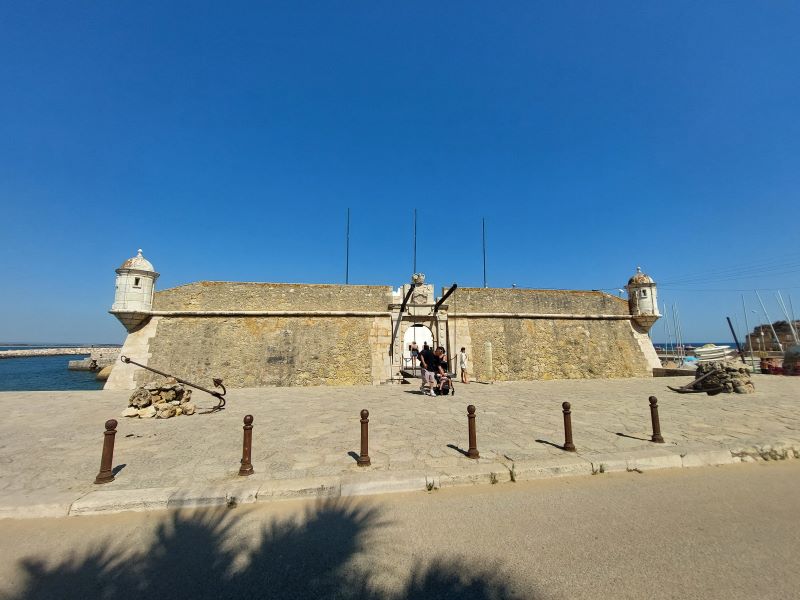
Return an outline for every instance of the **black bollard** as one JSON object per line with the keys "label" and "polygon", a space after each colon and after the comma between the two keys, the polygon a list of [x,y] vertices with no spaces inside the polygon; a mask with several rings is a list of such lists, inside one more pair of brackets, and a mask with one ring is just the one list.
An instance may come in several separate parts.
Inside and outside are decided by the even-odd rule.
{"label": "black bollard", "polygon": [[475,413],[476,409],[474,405],[470,405],[467,407],[468,417],[468,434],[469,448],[467,454],[468,457],[472,459],[479,459],[479,453],[476,442],[476,436]]}
{"label": "black bollard", "polygon": [[564,419],[565,441],[563,448],[565,451],[576,452],[576,448],[573,442],[571,419],[571,406],[569,402],[563,402],[562,405]]}
{"label": "black bollard", "polygon": [[661,434],[657,403],[657,398],[654,396],[650,396],[649,399],[653,433],[651,439],[652,442],[657,443],[664,443],[664,440]]}
{"label": "black bollard", "polygon": [[360,414],[361,418],[360,420],[361,426],[361,445],[359,458],[357,460],[358,466],[366,467],[371,465],[371,461],[368,452],[368,440],[369,410],[363,409]]}
{"label": "black bollard", "polygon": [[113,456],[116,428],[118,424],[117,420],[106,420],[102,453],[100,470],[94,482],[96,484],[102,484],[114,481],[115,477],[112,470]]}
{"label": "black bollard", "polygon": [[246,415],[243,420],[243,449],[240,469],[238,474],[241,476],[248,476],[253,474],[254,470],[251,461],[253,419],[253,415]]}

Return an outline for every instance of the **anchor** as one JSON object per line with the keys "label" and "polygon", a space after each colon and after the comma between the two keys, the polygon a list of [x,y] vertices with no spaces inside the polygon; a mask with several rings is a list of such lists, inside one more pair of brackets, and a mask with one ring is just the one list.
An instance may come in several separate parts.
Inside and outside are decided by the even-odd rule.
{"label": "anchor", "polygon": [[715,373],[712,371],[697,378],[690,383],[684,386],[678,388],[670,386],[667,386],[670,390],[681,394],[690,393],[706,393],[709,395],[715,395],[719,393],[724,389],[721,385],[714,388],[706,389],[695,388],[695,385]]}
{"label": "anchor", "polygon": [[217,406],[213,407],[210,412],[220,411],[224,409],[226,402],[224,397],[227,392],[222,379],[218,378],[213,378],[213,383],[215,387],[222,388],[222,392],[214,391],[162,371],[139,363],[123,355],[119,359],[126,364],[132,364],[165,377],[169,377],[173,378],[180,383],[207,393],[217,398],[219,402]]}

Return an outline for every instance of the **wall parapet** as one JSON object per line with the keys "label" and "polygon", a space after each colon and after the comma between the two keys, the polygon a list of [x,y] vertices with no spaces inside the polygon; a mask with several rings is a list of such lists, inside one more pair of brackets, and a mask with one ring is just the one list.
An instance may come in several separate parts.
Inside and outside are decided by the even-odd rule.
{"label": "wall parapet", "polygon": [[479,312],[466,312],[462,313],[449,313],[449,319],[468,318],[507,318],[556,320],[560,319],[573,320],[630,320],[634,318],[632,315],[608,314],[583,314],[561,313],[524,313],[502,312],[485,313]]}
{"label": "wall parapet", "polygon": [[292,310],[369,311],[386,311],[392,299],[392,286],[312,284],[266,283],[244,282],[223,282],[201,281],[155,292],[152,309],[156,311],[232,311]]}
{"label": "wall parapet", "polygon": [[284,317],[311,316],[346,317],[382,317],[391,315],[390,311],[335,311],[313,310],[273,310],[269,311],[247,310],[161,310],[148,313],[153,316],[196,317]]}
{"label": "wall parapet", "polygon": [[494,313],[535,314],[599,314],[630,315],[627,301],[600,291],[566,290],[553,290],[518,288],[459,288],[449,301],[450,312],[454,314],[482,311]]}

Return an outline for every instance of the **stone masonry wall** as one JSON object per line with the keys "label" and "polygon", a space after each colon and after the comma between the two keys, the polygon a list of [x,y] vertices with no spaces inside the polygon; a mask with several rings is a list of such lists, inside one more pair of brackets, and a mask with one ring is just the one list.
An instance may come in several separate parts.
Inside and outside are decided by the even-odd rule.
{"label": "stone masonry wall", "polygon": [[[210,384],[212,377],[222,377],[225,385],[233,388],[271,386],[353,385],[373,383],[373,349],[376,332],[388,329],[389,316],[384,319],[372,317],[161,317],[157,334],[150,343],[148,365],[200,384]],[[140,385],[154,378],[152,374],[140,369],[136,372],[135,383]],[[375,321],[387,321],[382,328]]]}
{"label": "stone masonry wall", "polygon": [[494,288],[459,288],[447,302],[450,315],[456,315],[460,312],[570,314],[594,314],[623,315],[628,314],[628,305],[626,300],[600,292],[564,290],[549,290]]}
{"label": "stone masonry wall", "polygon": [[203,281],[155,292],[153,311],[229,311],[234,310],[249,311],[266,310],[319,311],[388,311],[392,290],[391,286],[337,285],[294,284],[232,282],[215,282]]}
{"label": "stone masonry wall", "polygon": [[[626,320],[574,320],[540,319],[484,318],[455,319],[450,316],[450,331],[468,333],[471,374],[483,381],[491,379],[498,381],[578,378],[610,378],[650,376],[652,371],[635,338],[630,322]],[[488,372],[488,365],[485,359],[485,342],[492,342],[492,354],[493,378]],[[454,347],[466,346],[466,338],[456,337]]]}
{"label": "stone masonry wall", "polygon": [[[393,377],[388,351],[392,331],[389,307],[392,296],[391,286],[359,286],[218,282],[199,282],[155,293],[153,310],[162,313],[141,330],[153,332],[141,338],[142,347],[137,352],[132,343],[140,338],[131,333],[124,350],[150,366],[208,386],[213,377],[222,377],[228,387],[339,385],[375,384]],[[647,376],[652,372],[629,319],[591,319],[529,318],[525,314],[602,315],[627,315],[626,301],[600,292],[512,289],[459,288],[446,304],[452,353],[466,345],[473,377],[489,379],[484,343],[492,342],[493,381],[515,380]],[[168,315],[168,311],[335,311],[377,313],[364,315]],[[115,389],[132,388],[152,380],[153,375],[141,369],[121,371],[106,384]],[[519,317],[483,316],[476,313],[523,314]],[[439,339],[444,339],[444,320],[440,321]]]}

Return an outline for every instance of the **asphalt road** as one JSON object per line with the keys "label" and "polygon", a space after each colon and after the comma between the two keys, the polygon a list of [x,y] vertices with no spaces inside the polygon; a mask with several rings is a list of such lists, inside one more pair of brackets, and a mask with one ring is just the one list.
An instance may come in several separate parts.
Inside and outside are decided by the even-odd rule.
{"label": "asphalt road", "polygon": [[0,597],[17,599],[158,598],[457,598],[462,599],[627,598],[780,599],[800,597],[800,460],[788,462],[603,475],[364,498],[355,501],[307,502],[289,501],[256,506],[177,513],[133,513],[94,517],[0,521]]}

